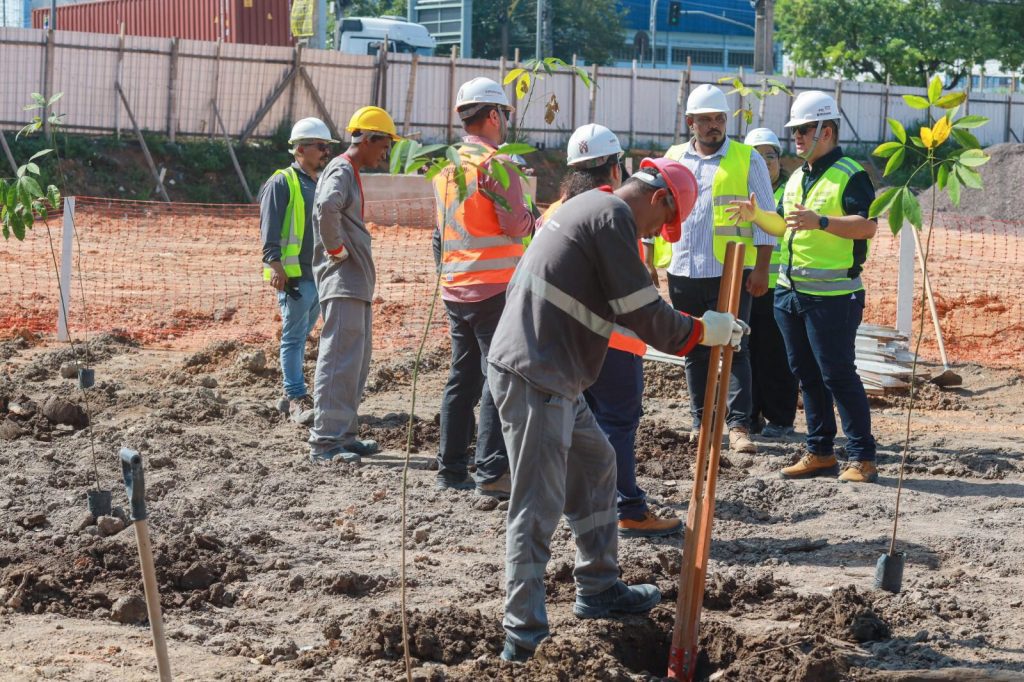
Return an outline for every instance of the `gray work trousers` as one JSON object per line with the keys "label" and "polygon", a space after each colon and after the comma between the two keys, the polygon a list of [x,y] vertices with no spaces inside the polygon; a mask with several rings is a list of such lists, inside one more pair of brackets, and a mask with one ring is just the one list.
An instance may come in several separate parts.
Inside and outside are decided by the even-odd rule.
{"label": "gray work trousers", "polygon": [[327,299],[320,302],[324,321],[320,337],[314,383],[314,422],[310,432],[309,442],[312,454],[319,455],[339,447],[344,447],[356,440],[358,429],[358,409],[367,379],[371,356],[371,331],[372,311],[370,303],[357,299],[345,297]]}
{"label": "gray work trousers", "polygon": [[616,478],[615,451],[598,425],[582,395],[572,400],[540,391],[520,377],[489,364],[488,380],[500,417],[509,460],[512,483],[507,520],[506,557],[506,598],[503,625],[508,636],[520,646],[533,650],[549,633],[545,607],[545,570],[550,557],[550,539],[563,513],[574,535],[577,548],[574,573],[577,595],[594,595],[609,589],[618,581]]}

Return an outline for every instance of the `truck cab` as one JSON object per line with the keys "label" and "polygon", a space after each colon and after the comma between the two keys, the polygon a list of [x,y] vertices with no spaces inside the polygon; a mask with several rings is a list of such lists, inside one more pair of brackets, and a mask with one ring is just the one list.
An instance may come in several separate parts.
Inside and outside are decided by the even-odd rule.
{"label": "truck cab", "polygon": [[416,53],[426,56],[432,56],[437,42],[423,25],[411,23],[400,17],[391,17],[371,18],[353,17],[344,19],[339,23],[336,44],[341,52],[353,54],[375,55],[386,40],[388,41],[388,50],[393,53]]}

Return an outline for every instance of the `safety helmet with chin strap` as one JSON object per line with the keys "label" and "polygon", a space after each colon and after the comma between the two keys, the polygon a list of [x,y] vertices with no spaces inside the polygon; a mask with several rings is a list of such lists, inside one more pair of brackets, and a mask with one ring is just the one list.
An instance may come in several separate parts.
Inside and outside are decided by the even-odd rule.
{"label": "safety helmet with chin strap", "polygon": [[791,107],[790,119],[783,127],[790,128],[796,128],[811,123],[816,123],[815,132],[810,146],[803,154],[799,154],[802,158],[806,159],[812,156],[820,137],[824,121],[839,121],[841,114],[836,99],[824,92],[815,90],[801,93],[795,99]]}

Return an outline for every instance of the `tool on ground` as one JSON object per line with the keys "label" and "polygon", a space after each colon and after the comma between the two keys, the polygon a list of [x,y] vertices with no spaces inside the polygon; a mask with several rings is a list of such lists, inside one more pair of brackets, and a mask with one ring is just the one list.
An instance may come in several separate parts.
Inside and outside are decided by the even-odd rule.
{"label": "tool on ground", "polygon": [[913,237],[919,262],[921,266],[923,279],[923,285],[926,295],[935,331],[936,338],[944,371],[939,375],[932,378],[931,382],[941,387],[960,386],[963,382],[962,377],[950,368],[945,348],[935,302],[926,268],[926,263],[920,240],[916,229],[912,229]]}
{"label": "tool on ground", "polygon": [[131,519],[135,527],[142,573],[146,603],[157,659],[157,665],[161,682],[168,682],[172,679],[162,620],[159,595],[147,522],[148,515],[145,503],[144,475],[142,458],[139,453],[127,448],[122,448],[119,453],[121,461],[123,479],[131,507]]}
{"label": "tool on ground", "polygon": [[[711,347],[706,390],[694,469],[694,485],[687,517],[675,621],[673,630],[668,667],[668,678],[692,681],[696,675],[698,635],[714,516],[715,495],[720,459],[728,390],[734,351],[731,346]],[[727,247],[718,298],[718,311],[738,315],[742,279],[745,245],[731,242]]]}

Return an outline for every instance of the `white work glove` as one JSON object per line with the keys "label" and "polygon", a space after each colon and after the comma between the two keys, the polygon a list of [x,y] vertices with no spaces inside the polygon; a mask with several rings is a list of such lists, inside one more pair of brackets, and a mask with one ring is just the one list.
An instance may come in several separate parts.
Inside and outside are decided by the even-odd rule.
{"label": "white work glove", "polygon": [[742,337],[750,332],[750,328],[741,320],[736,319],[731,313],[724,313],[712,311],[708,311],[700,319],[703,325],[703,336],[699,344],[706,346],[730,345],[738,352],[742,341]]}
{"label": "white work glove", "polygon": [[335,255],[325,252],[328,258],[333,264],[337,264],[343,262],[349,257],[349,253],[346,247],[343,244],[341,247],[341,251]]}

